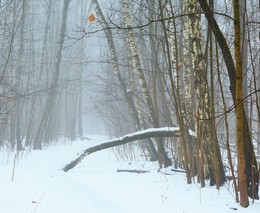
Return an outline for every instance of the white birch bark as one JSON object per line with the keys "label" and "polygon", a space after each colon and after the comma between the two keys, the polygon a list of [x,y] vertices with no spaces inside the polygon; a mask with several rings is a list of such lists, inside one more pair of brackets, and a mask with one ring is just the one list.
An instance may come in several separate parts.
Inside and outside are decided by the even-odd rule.
{"label": "white birch bark", "polygon": [[[166,14],[168,21],[168,30],[164,29],[164,32],[167,37],[166,42],[166,51],[168,52],[169,68],[173,96],[175,100],[175,105],[178,123],[180,127],[181,137],[181,145],[182,157],[181,162],[183,160],[186,172],[187,182],[189,185],[191,182],[191,155],[190,148],[188,142],[187,128],[188,128],[186,120],[186,112],[183,97],[181,93],[181,79],[179,69],[178,47],[177,42],[175,21],[173,12],[173,8],[172,4],[168,2],[166,5]],[[163,27],[166,28],[166,27],[163,21]],[[160,5],[161,9],[162,9],[162,4]],[[177,153],[178,157],[180,155]]]}
{"label": "white birch bark", "polygon": [[[191,48],[193,65],[194,75],[194,79],[196,98],[197,126],[198,127],[196,131],[201,134],[201,138],[203,146],[204,153],[202,152],[206,159],[206,164],[204,168],[212,180],[215,179],[214,168],[213,170],[214,161],[214,146],[217,142],[215,143],[209,140],[213,134],[211,124],[210,116],[211,114],[209,91],[207,79],[207,74],[206,69],[205,58],[202,51],[202,40],[201,19],[200,14],[195,14],[200,11],[200,6],[196,0],[188,0],[188,12],[194,15],[189,15],[189,34],[191,42]],[[222,164],[221,159],[218,159],[220,167]],[[217,149],[217,153],[219,153],[219,147],[215,147]],[[218,171],[223,172],[221,167]]]}
{"label": "white birch bark", "polygon": [[[191,47],[189,33],[189,28],[188,17],[183,17],[184,19],[184,26],[182,34],[183,36],[183,58],[180,63],[182,64],[181,68],[183,72],[184,77],[183,82],[183,104],[185,112],[185,120],[186,124],[189,128],[194,129],[194,119],[191,113],[192,113],[194,109],[193,105],[194,105],[192,98],[194,94],[194,88],[192,88],[192,83],[194,79],[194,73],[192,67],[192,63],[190,51]],[[184,14],[188,13],[187,0],[183,1],[183,10]]]}
{"label": "white birch bark", "polygon": [[[127,0],[123,0],[123,5],[122,10],[124,21],[124,25],[127,30],[126,44],[130,50],[131,54],[131,56],[133,59],[135,63],[138,78],[144,100],[152,126],[155,128],[159,125],[157,114],[156,114],[153,102],[151,98],[143,71],[141,64],[140,58],[137,51],[136,45],[132,28],[131,19],[131,15],[129,5],[129,1]],[[157,140],[158,152],[158,156],[160,167],[163,165],[167,167],[167,166],[171,165],[171,160],[168,158],[163,145],[162,141],[159,139]]]}
{"label": "white birch bark", "polygon": [[131,52],[131,55],[135,63],[136,68],[137,70],[137,74],[141,88],[145,103],[148,109],[150,119],[153,126],[156,127],[158,122],[155,115],[155,111],[153,105],[146,81],[142,68],[141,63],[139,56],[137,52],[136,46],[134,38],[133,31],[131,28],[131,18],[128,0],[123,0],[123,11],[124,21],[125,27],[129,29],[127,29],[127,33],[126,42]]}
{"label": "white birch bark", "polygon": [[131,109],[136,121],[139,122],[139,119],[138,119],[136,110],[135,105],[132,99],[132,97],[130,97],[125,84],[120,73],[120,71],[118,63],[118,59],[116,50],[113,38],[112,32],[104,16],[97,0],[92,0],[92,3],[98,17],[106,35],[107,43],[108,43],[109,53],[111,60],[112,67],[114,75],[118,84],[122,91],[124,96],[127,100],[130,108]]}
{"label": "white birch bark", "polygon": [[[213,149],[210,149],[210,125],[209,120],[210,116],[209,112],[210,108],[209,100],[208,85],[206,72],[206,68],[204,56],[202,52],[202,39],[201,28],[200,15],[194,14],[188,18],[189,23],[188,27],[189,31],[189,34],[191,42],[191,46],[192,58],[194,74],[194,79],[196,98],[196,114],[197,112],[196,130],[201,137],[199,137],[202,143],[203,147],[199,150],[200,154],[199,157],[202,158],[206,157],[207,161],[205,161],[204,167],[205,175],[210,175],[208,176],[213,177],[213,171],[210,166],[213,165],[214,154],[213,153]],[[195,13],[199,11],[199,6],[195,0],[188,0],[188,13]],[[207,155],[204,154],[207,153]]]}
{"label": "white birch bark", "polygon": [[[144,119],[142,115],[140,103],[136,93],[135,92],[134,83],[135,85],[135,76],[132,70],[134,66],[133,65],[133,60],[130,53],[131,53],[129,47],[127,47],[128,59],[129,66],[132,72],[129,73],[130,89],[130,90],[127,89],[126,84],[123,80],[123,79],[120,72],[118,59],[114,41],[112,32],[104,16],[97,0],[92,0],[92,3],[95,9],[96,13],[105,32],[108,45],[113,72],[119,86],[122,91],[124,96],[126,99],[130,109],[130,113],[131,113],[136,123],[136,127],[138,130],[143,129],[146,127]],[[151,140],[148,143],[148,147],[150,151],[151,155],[152,158],[155,159],[157,154],[153,144]]]}

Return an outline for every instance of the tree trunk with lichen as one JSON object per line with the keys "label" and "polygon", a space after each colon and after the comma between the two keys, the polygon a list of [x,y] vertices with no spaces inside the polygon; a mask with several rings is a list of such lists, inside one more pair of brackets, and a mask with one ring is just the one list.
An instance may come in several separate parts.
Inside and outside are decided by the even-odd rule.
{"label": "tree trunk with lichen", "polygon": [[[180,58],[183,58],[178,62],[182,64],[179,69],[179,73],[183,73],[183,82],[179,85],[181,86],[180,90],[182,91],[181,97],[181,114],[184,115],[184,125],[188,128],[193,130],[195,129],[194,120],[192,113],[195,109],[195,89],[193,84],[194,80],[194,72],[192,68],[192,63],[190,51],[190,47],[189,28],[188,17],[186,16],[182,18],[183,22],[181,48],[182,46],[182,53]],[[196,155],[196,145],[187,140],[187,144],[189,153],[189,161],[191,169],[191,172],[193,176],[197,175]],[[184,14],[188,13],[187,1],[182,1],[182,11]]]}
{"label": "tree trunk with lichen", "polygon": [[[219,148],[216,137],[214,138],[215,142],[211,141],[211,136],[217,134],[213,134],[214,128],[212,128],[211,109],[210,104],[210,100],[205,59],[204,55],[202,51],[202,37],[201,22],[200,7],[196,0],[188,0],[188,13],[190,14],[188,20],[189,37],[190,39],[192,59],[192,65],[194,72],[194,82],[196,98],[197,126],[197,131],[201,133],[201,137],[203,148],[203,150],[201,157],[205,158],[205,163],[204,167],[207,172],[206,176],[210,179],[210,184],[215,186],[216,180],[216,176],[220,175],[220,185],[225,181],[225,175],[222,161]],[[216,175],[215,171],[219,171],[221,173]],[[217,154],[214,155],[214,149]],[[217,165],[217,169],[213,168]],[[214,162],[217,160],[217,164]],[[216,160],[214,156],[216,156]]]}

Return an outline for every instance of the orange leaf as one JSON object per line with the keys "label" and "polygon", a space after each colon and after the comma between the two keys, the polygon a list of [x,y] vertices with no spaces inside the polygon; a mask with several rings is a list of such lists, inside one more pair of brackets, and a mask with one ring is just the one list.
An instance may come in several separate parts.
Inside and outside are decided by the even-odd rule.
{"label": "orange leaf", "polygon": [[96,19],[94,15],[92,13],[88,18],[88,19],[90,22],[94,22]]}

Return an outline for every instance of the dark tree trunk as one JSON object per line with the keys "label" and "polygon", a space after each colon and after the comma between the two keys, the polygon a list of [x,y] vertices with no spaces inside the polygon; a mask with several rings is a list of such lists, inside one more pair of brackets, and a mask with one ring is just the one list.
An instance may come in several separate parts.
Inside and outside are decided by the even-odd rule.
{"label": "dark tree trunk", "polygon": [[[209,7],[206,0],[197,0],[199,3],[208,21],[208,23],[222,52],[223,58],[225,62],[227,69],[229,77],[230,83],[230,89],[232,96],[233,101],[236,105],[236,70],[232,56],[226,40],[217,23],[214,17],[212,12]],[[249,130],[248,122],[247,122],[245,110],[243,108],[243,135],[245,155],[246,165],[246,174],[247,184],[248,196],[252,198],[259,199],[258,193],[259,187],[259,172],[257,163]]]}

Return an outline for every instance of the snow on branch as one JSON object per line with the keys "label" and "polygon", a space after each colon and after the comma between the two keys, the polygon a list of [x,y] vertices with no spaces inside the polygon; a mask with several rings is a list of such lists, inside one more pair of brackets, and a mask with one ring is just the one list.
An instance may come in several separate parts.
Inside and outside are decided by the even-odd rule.
{"label": "snow on branch", "polygon": [[[130,142],[149,138],[158,137],[179,137],[180,135],[179,127],[165,127],[161,128],[152,128],[132,133],[126,135],[116,139],[111,140],[101,144],[89,148],[85,150],[84,151],[79,157],[72,161],[63,168],[63,171],[67,172],[68,171],[72,169],[78,164],[87,156],[92,153],[106,149],[129,143]],[[189,135],[194,137],[195,135],[194,131],[189,130]]]}

